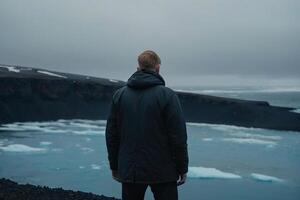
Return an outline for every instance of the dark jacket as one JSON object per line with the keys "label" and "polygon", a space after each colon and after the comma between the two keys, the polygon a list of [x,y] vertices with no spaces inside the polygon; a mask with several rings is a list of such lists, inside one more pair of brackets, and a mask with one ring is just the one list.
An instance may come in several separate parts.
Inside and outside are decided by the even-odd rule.
{"label": "dark jacket", "polygon": [[165,81],[158,73],[148,70],[141,70],[134,73],[127,81],[127,85],[119,89],[114,93],[111,105],[111,110],[107,121],[106,130],[106,142],[110,167],[113,170],[118,170],[119,175],[122,182],[156,183],[161,182],[176,181],[179,174],[185,174],[188,170],[188,162],[187,139],[186,126],[185,121],[180,103],[176,93],[171,89],[165,86]]}

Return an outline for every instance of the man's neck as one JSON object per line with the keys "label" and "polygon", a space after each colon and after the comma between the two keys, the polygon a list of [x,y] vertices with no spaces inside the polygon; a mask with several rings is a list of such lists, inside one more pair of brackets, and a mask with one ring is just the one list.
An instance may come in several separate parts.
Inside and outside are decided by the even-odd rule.
{"label": "man's neck", "polygon": [[144,71],[142,70],[147,71],[152,71],[158,73],[160,73],[155,70],[157,69],[145,68],[141,68],[138,70]]}

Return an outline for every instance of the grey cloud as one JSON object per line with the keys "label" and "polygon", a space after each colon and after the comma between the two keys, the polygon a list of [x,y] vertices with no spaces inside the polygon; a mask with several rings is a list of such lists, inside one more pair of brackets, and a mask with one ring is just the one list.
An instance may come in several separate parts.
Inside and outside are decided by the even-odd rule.
{"label": "grey cloud", "polygon": [[250,1],[226,0],[190,0],[142,1],[138,0],[124,1],[98,0],[46,0],[42,1],[28,0],[2,0],[0,4],[0,63],[33,66],[49,69],[105,77],[111,77],[126,80],[135,69],[137,65],[136,58],[139,53],[146,49],[152,49],[158,52],[162,59],[162,72],[167,78],[183,76],[188,80],[190,76],[250,76],[263,76],[267,78],[286,77],[286,79],[300,77],[300,37],[299,15],[300,2],[295,0],[254,0]]}

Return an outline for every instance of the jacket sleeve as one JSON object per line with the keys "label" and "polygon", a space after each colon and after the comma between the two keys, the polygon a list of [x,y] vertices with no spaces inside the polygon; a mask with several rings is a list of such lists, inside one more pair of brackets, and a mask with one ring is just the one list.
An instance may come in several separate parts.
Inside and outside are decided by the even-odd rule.
{"label": "jacket sleeve", "polygon": [[187,136],[186,125],[183,113],[179,99],[176,93],[173,93],[169,99],[166,105],[165,110],[165,118],[166,128],[169,139],[171,146],[173,157],[175,161],[178,173],[183,174],[188,172],[188,162],[189,162],[187,146]]}
{"label": "jacket sleeve", "polygon": [[111,170],[117,170],[118,168],[118,155],[120,140],[120,135],[118,125],[118,112],[117,105],[114,101],[114,97],[110,105],[110,111],[107,120],[106,129],[105,133],[106,143],[108,154],[108,158]]}

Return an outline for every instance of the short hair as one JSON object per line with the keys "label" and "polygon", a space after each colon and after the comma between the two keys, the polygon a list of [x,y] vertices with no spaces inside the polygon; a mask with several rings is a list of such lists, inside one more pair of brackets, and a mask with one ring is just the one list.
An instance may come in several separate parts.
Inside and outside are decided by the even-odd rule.
{"label": "short hair", "polygon": [[138,56],[138,63],[141,68],[145,69],[154,69],[157,64],[161,64],[161,60],[159,56],[153,51],[149,50],[147,50],[143,52]]}

